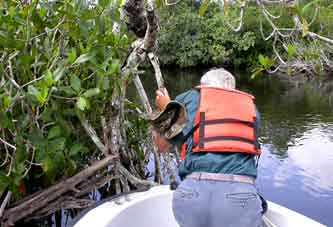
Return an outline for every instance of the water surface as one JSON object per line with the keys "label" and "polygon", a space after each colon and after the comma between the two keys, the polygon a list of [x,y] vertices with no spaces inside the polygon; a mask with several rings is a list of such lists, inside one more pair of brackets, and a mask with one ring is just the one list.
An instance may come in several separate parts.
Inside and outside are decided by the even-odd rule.
{"label": "water surface", "polygon": [[[323,86],[311,84],[305,85],[283,85],[277,80],[272,79],[249,82],[244,82],[242,74],[238,74],[239,78],[238,88],[251,93],[256,96],[256,103],[261,115],[261,131],[260,140],[262,144],[262,154],[260,159],[257,183],[259,189],[265,198],[303,214],[328,226],[333,226],[333,125],[332,92],[323,91]],[[196,70],[188,71],[170,70],[162,70],[170,95],[173,97],[182,92],[192,88],[199,83],[200,76],[205,70],[200,71]],[[151,100],[156,86],[150,75],[142,78]]]}

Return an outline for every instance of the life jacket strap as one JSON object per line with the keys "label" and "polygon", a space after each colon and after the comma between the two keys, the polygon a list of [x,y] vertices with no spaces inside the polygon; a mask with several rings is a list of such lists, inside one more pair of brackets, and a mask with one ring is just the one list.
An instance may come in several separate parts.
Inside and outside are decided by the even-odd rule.
{"label": "life jacket strap", "polygon": [[209,142],[222,140],[226,140],[239,141],[255,145],[255,141],[253,140],[251,140],[246,138],[233,136],[218,136],[214,137],[207,137],[203,138],[204,142]]}
{"label": "life jacket strap", "polygon": [[255,127],[253,122],[246,121],[235,119],[229,119],[223,118],[225,119],[217,119],[211,120],[207,120],[203,123],[206,125],[220,124],[229,123],[240,123],[252,128],[254,128]]}

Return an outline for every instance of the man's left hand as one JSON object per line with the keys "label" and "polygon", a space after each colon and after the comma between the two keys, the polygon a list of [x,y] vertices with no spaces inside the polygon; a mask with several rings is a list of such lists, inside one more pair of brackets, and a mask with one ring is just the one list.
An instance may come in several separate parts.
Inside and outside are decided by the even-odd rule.
{"label": "man's left hand", "polygon": [[157,90],[156,91],[155,104],[157,109],[161,111],[162,109],[163,111],[166,106],[171,100],[169,96],[168,92],[166,88],[161,88]]}

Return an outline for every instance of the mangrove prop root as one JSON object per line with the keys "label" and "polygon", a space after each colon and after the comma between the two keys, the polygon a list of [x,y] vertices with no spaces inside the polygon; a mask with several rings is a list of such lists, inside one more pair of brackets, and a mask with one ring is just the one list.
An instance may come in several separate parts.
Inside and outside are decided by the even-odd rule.
{"label": "mangrove prop root", "polygon": [[75,175],[48,188],[43,191],[31,196],[31,198],[22,202],[22,203],[18,202],[17,205],[6,210],[5,210],[2,221],[2,226],[12,226],[16,222],[30,215],[46,206],[53,201],[57,199],[61,196],[68,192],[73,191],[76,185],[85,180],[89,177],[93,175],[98,171],[104,168],[114,160],[118,156],[112,156],[110,155],[101,160],[94,163],[94,164]]}

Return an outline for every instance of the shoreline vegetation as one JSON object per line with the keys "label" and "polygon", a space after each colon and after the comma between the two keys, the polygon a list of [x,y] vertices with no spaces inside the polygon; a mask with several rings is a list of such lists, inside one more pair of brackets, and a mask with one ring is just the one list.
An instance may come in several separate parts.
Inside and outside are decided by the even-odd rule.
{"label": "shoreline vegetation", "polygon": [[[165,160],[164,164],[171,180],[175,178],[168,164],[171,158],[168,153],[161,155],[157,154],[147,117],[153,111],[139,77],[144,73],[141,67],[149,62],[154,72],[148,79],[156,81],[159,88],[164,85],[159,63],[164,66],[176,65],[180,67],[226,66],[230,69],[247,70],[246,79],[255,78],[260,74],[279,69],[287,76],[302,73],[312,78],[326,71],[332,72],[332,46],[320,41],[324,36],[332,37],[333,3],[325,0],[303,1],[301,6],[286,6],[290,14],[301,18],[291,36],[285,40],[274,26],[289,27],[294,23],[281,11],[281,20],[276,20],[271,34],[272,25],[264,21],[261,28],[258,15],[263,12],[271,18],[279,14],[273,6],[256,5],[224,5],[222,10],[228,19],[221,12],[221,6],[209,1],[183,1],[166,6],[166,2],[150,0],[97,1],[77,0],[50,1],[45,0],[0,1],[0,201],[0,226],[27,226],[29,221],[37,219],[37,226],[43,226],[55,217],[57,227],[61,221],[61,210],[67,210],[72,216],[95,202],[88,196],[90,191],[97,190],[105,197],[133,190],[146,188],[163,183],[160,160]],[[146,164],[153,155],[155,163],[154,181],[147,180]],[[139,102],[129,100],[127,94],[129,84],[134,84]],[[229,24],[236,24],[244,19],[239,33],[230,30]],[[260,28],[277,39],[263,40]],[[286,59],[287,63],[282,65],[278,58]]]}
{"label": "shoreline vegetation", "polygon": [[[193,1],[183,1],[174,6],[162,8],[160,14],[161,31],[158,38],[160,62],[163,67],[177,67],[184,68],[191,67],[224,66],[231,69],[251,72],[252,77],[255,77],[263,72],[270,73],[278,72],[289,75],[302,74],[308,77],[314,77],[318,75],[330,75],[333,71],[333,47],[324,42],[316,40],[301,34],[285,39],[281,38],[264,40],[263,36],[268,35],[273,31],[269,21],[260,18],[264,18],[260,8],[253,3],[246,7],[244,12],[242,29],[238,32],[233,31],[230,25],[238,22],[240,6],[236,4],[230,5],[228,11],[223,11],[223,6],[211,2],[207,7],[205,14],[200,15],[201,3]],[[317,12],[310,1],[301,1],[297,9],[302,12],[302,21],[314,20],[305,29],[333,38],[333,3],[328,1],[320,1]],[[294,23],[285,6],[281,5],[267,6],[267,12],[277,17],[274,21],[276,27],[283,28],[292,28]],[[279,58],[287,64],[281,64]]]}

